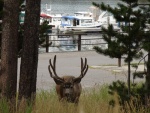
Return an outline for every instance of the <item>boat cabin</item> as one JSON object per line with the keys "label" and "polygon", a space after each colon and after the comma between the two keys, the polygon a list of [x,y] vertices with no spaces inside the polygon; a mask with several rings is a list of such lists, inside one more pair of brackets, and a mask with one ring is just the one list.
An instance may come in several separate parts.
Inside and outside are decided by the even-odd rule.
{"label": "boat cabin", "polygon": [[67,26],[71,26],[69,27],[74,26],[79,26],[77,27],[84,26],[88,26],[92,24],[93,22],[93,21],[92,17],[82,17],[78,16],[80,17],[76,16],[62,16],[61,21],[61,25],[62,27]]}
{"label": "boat cabin", "polygon": [[61,24],[61,20],[62,14],[51,14],[52,19],[51,17],[51,23],[50,24],[55,26],[56,28]]}
{"label": "boat cabin", "polygon": [[103,11],[100,15],[98,21],[100,22],[98,23],[105,24],[109,24],[107,23],[112,24],[116,24],[117,22],[113,15],[110,13],[106,11]]}
{"label": "boat cabin", "polygon": [[48,25],[52,25],[56,27],[57,28],[61,23],[61,19],[62,15],[60,14],[49,14],[51,15],[42,13],[40,15],[40,23],[44,22],[45,20],[49,22]]}
{"label": "boat cabin", "polygon": [[51,23],[52,19],[52,17],[44,13],[41,13],[40,16],[40,23],[41,25],[44,21],[48,21],[48,23]]}
{"label": "boat cabin", "polygon": [[75,12],[74,14],[75,16],[86,17],[92,17],[92,13],[90,12]]}

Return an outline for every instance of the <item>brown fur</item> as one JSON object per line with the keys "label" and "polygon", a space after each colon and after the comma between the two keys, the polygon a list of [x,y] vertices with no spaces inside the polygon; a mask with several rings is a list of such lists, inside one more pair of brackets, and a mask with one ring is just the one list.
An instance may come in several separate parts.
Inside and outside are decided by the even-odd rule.
{"label": "brown fur", "polygon": [[[74,83],[73,89],[74,91],[72,99],[73,101],[71,102],[75,103],[78,103],[80,95],[82,90],[81,83]],[[56,90],[58,97],[59,95],[59,100],[61,101],[65,100],[65,98],[63,90],[63,84],[59,85],[56,84]],[[62,79],[64,79],[65,82],[73,82],[72,79],[76,78],[73,76],[63,76]]]}
{"label": "brown fur", "polygon": [[65,101],[63,100],[74,103],[78,103],[80,95],[82,90],[81,83],[80,83],[82,78],[84,77],[88,69],[87,60],[85,57],[85,63],[83,63],[83,59],[81,57],[81,75],[77,77],[71,76],[67,76],[59,77],[56,72],[56,66],[55,68],[56,60],[56,54],[54,58],[53,65],[50,58],[49,64],[51,64],[48,67],[50,75],[54,80],[56,84],[56,91],[60,101]]}

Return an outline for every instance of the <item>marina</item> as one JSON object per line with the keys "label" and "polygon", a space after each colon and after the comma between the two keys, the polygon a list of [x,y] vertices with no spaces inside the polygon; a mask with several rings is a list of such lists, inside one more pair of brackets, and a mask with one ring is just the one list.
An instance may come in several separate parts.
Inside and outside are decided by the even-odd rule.
{"label": "marina", "polygon": [[[100,10],[92,6],[92,2],[93,1],[74,1],[70,0],[69,2],[67,1],[63,1],[63,2],[58,0],[56,1],[49,1],[43,0],[41,6],[41,23],[45,20],[49,21],[48,25],[50,25],[54,26],[51,31],[52,32],[48,34],[47,41],[53,43],[49,46],[51,47],[44,48],[40,48],[39,51],[55,52],[66,51],[83,51],[92,50],[94,46],[99,46],[102,48],[107,48],[107,44],[104,41],[102,35],[103,35],[102,31],[102,27],[103,27],[107,28],[109,24],[112,24],[114,28],[116,31],[120,31],[119,24],[114,18],[112,14],[109,13],[104,11],[100,11]],[[94,0],[93,2],[95,2],[99,3],[103,2],[112,6],[113,7],[117,5],[118,1],[118,0],[109,1],[105,0],[107,1],[101,0],[103,1]]]}
{"label": "marina", "polygon": [[[41,13],[43,13],[44,12],[46,20],[45,18],[45,20],[49,21],[49,25],[54,25],[55,27],[53,28],[56,28],[60,30],[62,32],[67,33],[71,31],[89,32],[100,32],[102,28],[103,27],[107,27],[109,23],[115,26],[114,29],[120,29],[117,26],[118,24],[112,14],[109,13],[105,11],[103,11],[98,8],[94,6],[90,6],[88,9],[84,9],[87,11],[79,11],[75,12],[72,14],[66,13],[68,12],[59,15],[59,17],[55,18],[57,17],[51,14],[53,13],[50,5],[48,9],[48,4],[46,4],[45,7],[45,13],[42,9]],[[40,19],[43,19],[44,21],[44,17]],[[43,22],[42,20],[41,22]]]}

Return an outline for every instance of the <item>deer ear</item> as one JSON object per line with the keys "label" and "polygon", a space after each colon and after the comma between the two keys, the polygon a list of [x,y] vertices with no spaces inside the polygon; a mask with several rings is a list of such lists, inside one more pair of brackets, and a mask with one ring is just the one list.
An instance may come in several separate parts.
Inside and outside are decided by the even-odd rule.
{"label": "deer ear", "polygon": [[54,78],[54,80],[57,85],[62,85],[60,84],[64,83],[64,81],[60,79]]}
{"label": "deer ear", "polygon": [[76,78],[72,81],[75,83],[80,83],[81,82],[81,78]]}

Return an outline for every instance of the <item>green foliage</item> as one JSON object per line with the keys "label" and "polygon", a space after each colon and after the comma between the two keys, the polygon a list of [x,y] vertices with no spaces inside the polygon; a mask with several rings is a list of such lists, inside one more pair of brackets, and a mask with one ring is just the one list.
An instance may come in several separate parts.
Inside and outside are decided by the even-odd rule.
{"label": "green foliage", "polygon": [[49,22],[48,21],[44,21],[40,26],[40,31],[39,44],[40,46],[45,47],[51,45],[51,43],[48,43],[48,45],[46,45],[46,38],[48,35],[48,33],[51,33],[52,25],[48,25]]}
{"label": "green foliage", "polygon": [[3,113],[9,113],[9,106],[6,100],[7,99],[0,99],[0,112]]}
{"label": "green foliage", "polygon": [[[108,48],[106,49],[99,48],[98,46],[93,48],[97,51],[96,52],[106,55],[107,55],[113,58],[120,58],[124,55],[127,55],[126,59],[125,57],[125,62],[127,62],[132,61],[134,57],[137,58],[141,57],[143,55],[137,51],[141,50],[140,49],[141,42],[144,31],[142,27],[141,29],[141,19],[140,21],[139,16],[141,16],[141,11],[139,10],[134,10],[137,6],[137,0],[119,0],[125,3],[118,3],[118,7],[114,8],[113,8],[108,5],[103,4],[105,3],[99,4],[93,3],[93,4],[101,9],[106,11],[112,13],[117,21],[123,23],[120,27],[121,28],[121,32],[117,32],[113,29],[113,25],[109,25],[107,29],[103,28],[102,30],[105,34],[104,33],[103,37],[106,43],[108,43]],[[127,24],[124,24],[125,23]]]}
{"label": "green foliage", "polygon": [[32,109],[33,107],[34,106],[30,105],[28,106],[27,107],[25,113],[32,113]]}
{"label": "green foliage", "polygon": [[141,71],[133,73],[134,79],[137,77],[140,78],[144,78],[145,75],[146,77],[146,72],[144,71]]}
{"label": "green foliage", "polygon": [[142,43],[143,41],[142,46],[142,47],[145,51],[149,52],[150,50],[150,37],[149,39],[150,33],[150,28],[148,27],[150,23],[150,5],[146,6],[142,6],[140,7],[142,11],[142,16],[141,17],[142,23],[143,21],[142,27],[146,29],[145,33],[143,37],[144,37]]}
{"label": "green foliage", "polygon": [[117,34],[116,30],[115,32],[113,26],[114,25],[110,25],[109,27],[108,25],[108,29],[103,28],[102,31],[103,29],[104,33],[108,33],[103,35],[103,39],[107,42],[108,46],[108,48],[106,49],[101,49],[100,47],[96,46],[93,48],[97,51],[95,52],[101,53],[105,55],[108,55],[112,58],[121,58],[121,56],[125,54],[126,50],[126,48],[124,46],[120,45],[120,41],[115,39],[115,37]]}
{"label": "green foliage", "polygon": [[[149,30],[148,28],[148,32],[145,32],[146,25],[149,21],[150,16],[149,18],[148,16],[150,8],[145,11],[138,8],[138,0],[119,0],[122,1],[118,3],[117,6],[118,7],[113,8],[109,5],[105,5],[104,3],[99,4],[93,3],[93,4],[101,9],[106,11],[112,13],[117,22],[120,23],[120,30],[122,31],[116,32],[112,29],[112,25],[108,25],[110,26],[106,29],[102,29],[102,30],[105,34],[103,37],[105,42],[108,43],[108,48],[106,49],[102,49],[98,47],[94,47],[95,51],[101,54],[107,55],[113,58],[121,58],[122,56],[126,56],[124,57],[124,61],[128,63],[128,93],[130,96],[130,75],[131,71],[130,66],[131,61],[135,58],[141,58],[143,55],[143,51],[140,51],[143,49],[149,52],[150,52],[150,45]],[[141,75],[142,74],[139,74],[139,78]]]}
{"label": "green foliage", "polygon": [[[127,84],[123,82],[118,80],[118,81],[112,83],[109,87],[109,94],[113,95],[117,94],[115,95],[118,95],[118,98],[120,106],[124,109],[126,109],[126,106],[129,106],[130,108],[134,107],[137,111],[140,109],[138,105],[144,106],[145,104],[144,98],[145,96],[144,97],[146,90],[145,92],[144,84],[140,83],[136,84],[132,84],[131,87],[131,94],[129,97],[128,93],[128,89]],[[114,102],[117,102],[113,99],[108,103],[114,107],[117,104]],[[131,106],[131,99],[133,103],[132,104]],[[131,110],[132,112],[132,109]]]}

